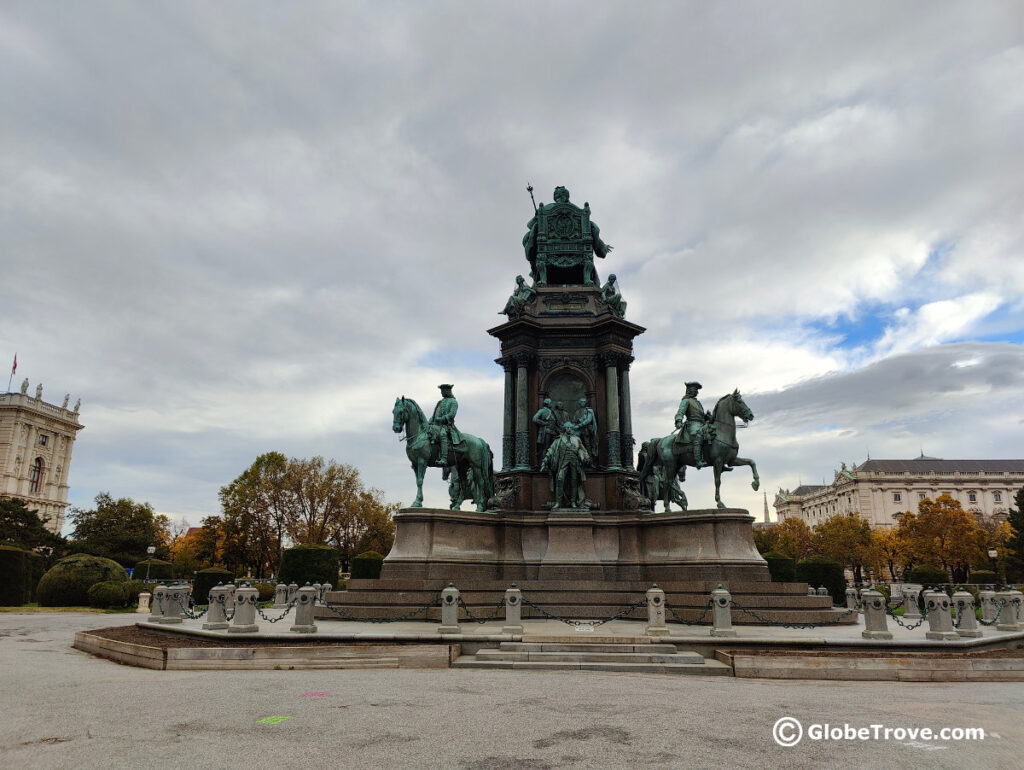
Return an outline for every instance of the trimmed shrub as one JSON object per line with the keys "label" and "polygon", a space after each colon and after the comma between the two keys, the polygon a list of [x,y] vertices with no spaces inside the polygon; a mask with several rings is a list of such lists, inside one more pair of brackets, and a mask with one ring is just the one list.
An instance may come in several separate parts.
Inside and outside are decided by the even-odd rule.
{"label": "trimmed shrub", "polygon": [[195,598],[196,604],[203,605],[208,604],[209,593],[218,583],[229,584],[234,581],[234,575],[231,571],[221,568],[208,568],[196,572],[194,577],[192,593]]}
{"label": "trimmed shrub", "polygon": [[32,602],[36,601],[37,588],[39,581],[46,570],[46,561],[42,554],[37,553],[33,551],[26,551],[26,602]]}
{"label": "trimmed shrub", "polygon": [[771,551],[762,555],[767,562],[772,581],[777,582],[791,582],[795,581],[795,572],[796,564],[795,560],[781,553],[775,551]]}
{"label": "trimmed shrub", "polygon": [[948,583],[949,577],[945,570],[940,567],[929,565],[920,565],[911,569],[908,575],[907,582],[915,584],[920,584],[927,588],[928,587]]}
{"label": "trimmed shrub", "polygon": [[845,605],[845,592],[847,585],[842,564],[826,558],[814,556],[799,562],[796,566],[796,579],[801,582],[805,582],[816,588],[823,586],[829,591],[834,605]]}
{"label": "trimmed shrub", "polygon": [[379,553],[370,551],[353,557],[351,564],[351,579],[379,579],[380,577],[382,563],[384,556]]}
{"label": "trimmed shrub", "polygon": [[119,581],[111,580],[96,583],[89,588],[87,592],[90,607],[103,609],[113,607],[126,607],[128,581]]}
{"label": "trimmed shrub", "polygon": [[0,606],[20,606],[24,604],[31,593],[27,585],[28,572],[27,551],[10,546],[0,546]]}
{"label": "trimmed shrub", "polygon": [[999,583],[998,575],[994,572],[989,570],[975,570],[970,575],[967,583],[975,585],[995,584]]}
{"label": "trimmed shrub", "polygon": [[258,600],[261,602],[272,601],[275,597],[276,585],[271,583],[261,582],[255,584],[252,586],[258,590]]}
{"label": "trimmed shrub", "polygon": [[123,582],[127,580],[127,573],[121,565],[110,559],[83,554],[77,554],[60,560],[44,574],[39,583],[37,591],[37,600],[41,606],[81,606],[89,603],[88,590],[92,585],[102,581],[111,580]]}
{"label": "trimmed shrub", "polygon": [[334,548],[324,545],[299,545],[284,551],[282,555],[279,578],[282,583],[289,584],[294,582],[301,587],[307,583],[337,582],[339,569],[339,554]]}
{"label": "trimmed shrub", "polygon": [[125,583],[126,599],[125,597],[126,606],[133,606],[138,604],[138,600],[139,594],[145,590],[145,583],[140,580],[130,580]]}
{"label": "trimmed shrub", "polygon": [[[155,558],[153,558],[149,571],[149,578],[150,582],[171,580],[175,577],[173,563]],[[146,559],[139,562],[134,567],[133,578],[145,581],[147,573],[147,566],[150,560]]]}

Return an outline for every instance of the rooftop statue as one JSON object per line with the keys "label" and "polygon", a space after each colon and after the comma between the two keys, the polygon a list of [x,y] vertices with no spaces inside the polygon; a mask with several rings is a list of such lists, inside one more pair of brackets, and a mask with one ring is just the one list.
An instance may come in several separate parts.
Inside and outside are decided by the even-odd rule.
{"label": "rooftop statue", "polygon": [[[705,414],[696,397],[699,383],[687,383],[687,394],[681,402],[675,420],[680,433],[650,440],[640,474],[640,484],[643,489],[652,474],[658,476],[655,485],[668,512],[670,502],[677,502],[686,510],[686,496],[679,490],[680,501],[676,499],[673,481],[676,477],[685,482],[685,467],[702,467],[696,459],[706,453],[706,464],[713,468],[715,483],[715,499],[719,509],[726,508],[720,497],[721,474],[741,465],[750,466],[753,474],[752,489],[759,489],[759,478],[754,460],[738,456],[739,446],[736,437],[736,416],[746,423],[754,419],[753,413],[745,403],[738,390],[719,399],[710,416]],[[712,422],[713,432],[706,432],[706,422]],[[711,435],[705,449],[702,443]],[[701,419],[696,418],[699,411]]]}
{"label": "rooftop statue", "polygon": [[[536,285],[559,284],[582,284],[599,285],[593,261],[594,256],[604,258],[613,248],[600,239],[600,229],[590,218],[590,208],[587,201],[582,209],[570,202],[570,192],[561,185],[553,190],[554,203],[536,205],[535,216],[527,223],[528,231],[523,240],[525,255],[531,266],[531,274]],[[531,197],[533,188],[528,186]]]}
{"label": "rooftop statue", "polygon": [[518,318],[522,313],[525,307],[537,294],[536,290],[531,286],[525,283],[525,278],[521,275],[516,276],[516,287],[500,314],[505,314],[510,319]]}
{"label": "rooftop statue", "polygon": [[619,290],[615,274],[611,274],[608,280],[601,289],[601,300],[607,304],[612,314],[619,318],[624,318],[627,304],[623,299]]}

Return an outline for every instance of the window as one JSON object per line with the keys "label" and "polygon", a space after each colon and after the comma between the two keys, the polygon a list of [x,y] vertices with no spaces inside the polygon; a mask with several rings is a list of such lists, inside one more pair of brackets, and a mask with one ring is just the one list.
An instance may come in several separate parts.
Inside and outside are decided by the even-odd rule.
{"label": "window", "polygon": [[30,493],[36,493],[40,492],[43,473],[43,461],[41,457],[37,457],[32,464],[30,475]]}
{"label": "window", "polygon": [[998,503],[1002,501],[1001,492],[994,492],[993,495],[994,502]]}
{"label": "window", "polygon": [[918,499],[919,501],[923,501],[926,497],[925,493],[920,493],[919,491],[918,495]]}
{"label": "window", "polygon": [[894,502],[898,503],[902,501],[902,497],[900,492],[894,492],[893,495],[893,502]]}
{"label": "window", "polygon": [[48,437],[46,434],[40,434],[38,438],[38,446],[47,446]]}
{"label": "window", "polygon": [[972,503],[976,503],[977,501],[977,497],[976,493],[972,492],[968,494],[969,502]]}

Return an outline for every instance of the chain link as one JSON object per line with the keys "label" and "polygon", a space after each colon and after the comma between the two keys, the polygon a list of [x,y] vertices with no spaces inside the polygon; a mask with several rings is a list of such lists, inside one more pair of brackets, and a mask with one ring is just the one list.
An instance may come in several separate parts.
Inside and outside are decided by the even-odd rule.
{"label": "chain link", "polygon": [[626,607],[616,614],[610,617],[595,621],[566,618],[552,614],[543,608],[523,596],[522,603],[531,607],[536,610],[549,619],[557,620],[572,626],[591,626],[596,627],[615,620],[621,619],[639,607],[646,606],[648,602],[646,596]]}
{"label": "chain link", "polygon": [[709,600],[701,614],[695,620],[689,621],[683,618],[670,606],[666,602],[665,606],[666,610],[675,618],[677,622],[688,625],[701,625],[703,620],[712,609],[713,603]]}
{"label": "chain link", "polygon": [[767,625],[786,628],[801,629],[805,629],[836,625],[851,615],[858,612],[858,607],[848,609],[841,614],[827,621],[819,623],[803,623],[781,622],[772,620],[764,616],[733,601],[732,606],[744,613]]}
{"label": "chain link", "polygon": [[997,624],[1003,610],[1008,603],[1006,599],[1000,599],[998,603],[999,607],[994,618],[990,622],[983,619],[978,620],[979,623],[986,626],[993,626]]}
{"label": "chain link", "polygon": [[288,603],[283,613],[276,618],[271,618],[266,615],[258,602],[254,602],[255,609],[262,619],[270,623],[275,623],[285,618],[295,606],[298,600],[296,597],[290,602]]}
{"label": "chain link", "polygon": [[895,621],[897,625],[909,631],[914,630],[922,625],[927,619],[926,615],[922,615],[920,619],[917,623],[909,624],[904,623],[901,617],[896,615],[893,609],[886,605],[885,610],[888,615]]}
{"label": "chain link", "polygon": [[180,596],[175,596],[176,601],[184,614],[187,618],[196,620],[201,618],[209,611],[209,605],[206,605],[202,612],[196,613],[188,609],[183,603]]}
{"label": "chain link", "polygon": [[478,618],[474,616],[465,602],[460,595],[458,602],[465,612],[467,616],[467,618],[479,624],[483,624],[496,618],[502,607],[504,607],[506,602],[504,596],[497,604],[489,617],[485,618]]}
{"label": "chain link", "polygon": [[431,608],[438,605],[440,600],[440,591],[431,601],[421,607],[394,618],[367,618],[355,616],[339,608],[334,607],[324,602],[318,602],[317,606],[324,608],[341,619],[360,622],[379,623],[387,623],[403,621],[410,619],[424,613]]}

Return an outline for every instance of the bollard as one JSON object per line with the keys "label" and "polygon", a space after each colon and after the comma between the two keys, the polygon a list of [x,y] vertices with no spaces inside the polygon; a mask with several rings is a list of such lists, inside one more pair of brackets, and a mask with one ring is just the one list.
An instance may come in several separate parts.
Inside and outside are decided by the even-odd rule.
{"label": "bollard", "polygon": [[318,630],[314,622],[314,607],[318,588],[311,586],[307,582],[305,586],[298,590],[295,611],[295,620],[290,629],[291,632],[300,633],[314,633]]}
{"label": "bollard", "polygon": [[287,598],[287,603],[291,603],[295,598],[299,589],[298,585],[294,581],[288,585]]}
{"label": "bollard", "polygon": [[732,628],[731,613],[731,606],[732,602],[730,593],[725,589],[722,584],[718,584],[717,588],[711,592],[711,597],[713,612],[713,624],[710,635],[720,637],[731,637],[736,636],[736,631]]}
{"label": "bollard", "polygon": [[648,624],[646,630],[646,636],[665,636],[669,634],[669,630],[666,625],[665,610],[665,592],[654,583],[646,593],[648,612]]}
{"label": "bollard", "polygon": [[1024,630],[1024,594],[1015,588],[1013,588],[1008,592],[1010,595],[1016,611],[1017,631]]}
{"label": "bollard", "polygon": [[228,633],[252,633],[260,631],[255,621],[256,613],[256,603],[258,599],[258,590],[247,585],[234,591],[234,605],[235,609],[232,624],[228,629]]}
{"label": "bollard", "polygon": [[998,611],[998,607],[996,599],[996,591],[989,589],[979,592],[979,602],[982,612],[982,619],[990,624],[996,617]]}
{"label": "bollard", "polygon": [[978,628],[973,595],[967,591],[961,590],[954,593],[952,599],[957,615],[956,633],[961,637],[975,638],[983,636],[982,631]]}
{"label": "bollard", "polygon": [[326,594],[332,590],[332,584],[328,582],[321,585],[321,591],[319,599],[322,604],[326,602]]}
{"label": "bollard", "polygon": [[459,633],[458,622],[459,601],[460,593],[451,581],[446,588],[442,591],[441,598],[441,624],[438,628],[438,632],[442,634]]}
{"label": "bollard", "polygon": [[996,596],[997,611],[1001,605],[998,624],[996,628],[1001,631],[1014,631],[1018,630],[1020,603],[1020,593],[1012,590],[998,592]]}
{"label": "bollard", "polygon": [[927,639],[936,640],[952,640],[959,639],[959,635],[953,628],[950,610],[951,606],[950,597],[943,591],[925,591],[924,596],[925,609],[929,628],[925,635]]}
{"label": "bollard", "polygon": [[903,591],[904,601],[903,605],[904,609],[904,620],[918,620],[921,616],[919,599],[922,589],[921,585],[904,585]]}
{"label": "bollard", "polygon": [[158,623],[164,622],[164,618],[166,606],[167,587],[161,584],[154,587],[153,594],[152,613],[149,618],[149,622]]}
{"label": "bollard", "polygon": [[852,610],[857,609],[858,601],[857,589],[853,588],[847,588],[845,592],[846,600],[846,606],[848,610]]}
{"label": "bollard", "polygon": [[829,596],[830,594],[827,588],[820,586],[816,591],[816,596]]}
{"label": "bollard", "polygon": [[209,595],[209,608],[207,612],[207,619],[201,627],[205,630],[221,630],[229,627],[226,616],[227,601],[230,593],[229,589],[219,582],[218,585],[211,589]]}
{"label": "bollard", "polygon": [[861,595],[865,625],[865,629],[862,633],[862,637],[866,639],[891,640],[894,636],[887,630],[886,605],[886,599],[884,595],[873,589],[865,589]]}
{"label": "bollard", "polygon": [[[315,592],[314,597],[314,601],[319,601],[321,598],[322,589],[322,585],[318,582],[311,585]],[[309,585],[308,580],[306,585]]]}
{"label": "bollard", "polygon": [[147,591],[144,591],[139,594],[138,601],[138,605],[136,613],[146,613],[150,612],[150,605],[151,593]]}
{"label": "bollard", "polygon": [[173,586],[168,587],[165,602],[164,623],[181,623],[185,617],[185,608],[187,605],[189,594],[189,587],[186,585],[178,584]]}
{"label": "bollard", "polygon": [[524,631],[521,618],[522,606],[522,597],[520,589],[519,590],[514,582],[505,593],[505,624],[502,629],[502,633],[513,634],[522,634]]}
{"label": "bollard", "polygon": [[808,584],[808,596],[815,596],[817,595],[816,591],[813,587]]}
{"label": "bollard", "polygon": [[282,583],[278,583],[275,587],[275,597],[273,607],[273,609],[284,609],[288,603],[288,586]]}

